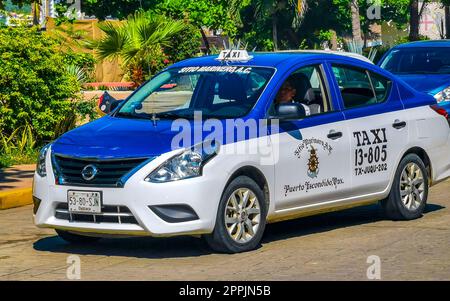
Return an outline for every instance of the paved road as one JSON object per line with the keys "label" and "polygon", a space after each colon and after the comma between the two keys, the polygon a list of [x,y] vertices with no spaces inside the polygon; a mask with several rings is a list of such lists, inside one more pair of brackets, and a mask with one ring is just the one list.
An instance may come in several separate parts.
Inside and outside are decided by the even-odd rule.
{"label": "paved road", "polygon": [[312,217],[269,225],[261,248],[255,251],[242,254],[228,255],[211,253],[201,239],[190,237],[159,239],[149,238],[105,239],[90,246],[71,246],[55,236],[53,230],[37,229],[31,224],[31,206],[0,211],[0,280],[67,280],[67,258],[71,255],[78,255],[81,261],[81,279],[88,280],[279,280],[367,280],[368,256],[377,255],[381,260],[381,279],[386,280],[450,280],[450,180],[432,188],[426,215],[416,221],[394,222],[383,218],[378,207],[374,205]]}

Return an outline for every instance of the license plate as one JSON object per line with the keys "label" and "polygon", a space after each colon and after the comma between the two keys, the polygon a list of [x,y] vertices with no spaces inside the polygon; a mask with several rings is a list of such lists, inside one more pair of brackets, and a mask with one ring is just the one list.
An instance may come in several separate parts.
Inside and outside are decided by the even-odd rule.
{"label": "license plate", "polygon": [[68,193],[68,206],[69,212],[78,213],[101,213],[102,196],[101,192],[89,191],[77,191],[69,190]]}

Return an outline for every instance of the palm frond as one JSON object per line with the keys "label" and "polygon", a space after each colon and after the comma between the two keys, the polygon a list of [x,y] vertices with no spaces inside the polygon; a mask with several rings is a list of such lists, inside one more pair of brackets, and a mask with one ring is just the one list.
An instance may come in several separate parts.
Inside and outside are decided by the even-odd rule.
{"label": "palm frond", "polygon": [[116,25],[110,22],[106,22],[99,24],[99,28],[103,31],[104,37],[99,41],[91,45],[95,48],[100,59],[113,58],[121,57],[124,63],[143,61],[147,61],[157,50],[163,47],[170,47],[174,36],[185,30],[187,26],[183,21],[168,19],[166,17],[137,10],[134,14],[130,15],[122,25]]}
{"label": "palm frond", "polygon": [[130,33],[126,29],[125,25],[116,25],[108,21],[97,25],[103,31],[105,35],[101,40],[97,42],[96,47],[97,55],[101,60],[108,59],[113,59],[121,56],[121,54],[126,47],[130,40]]}
{"label": "palm frond", "polygon": [[289,5],[295,9],[294,19],[293,17],[292,27],[296,29],[300,27],[301,24],[308,9],[308,4],[306,0],[289,0]]}
{"label": "palm frond", "polygon": [[78,66],[72,65],[68,65],[67,68],[68,73],[76,78],[78,83],[81,85],[87,82],[89,78],[85,70],[82,68]]}
{"label": "palm frond", "polygon": [[265,15],[265,13],[268,13],[269,15],[273,14],[276,9],[277,3],[277,1],[269,0],[257,0],[254,5],[255,5],[255,17],[257,17],[259,18]]}

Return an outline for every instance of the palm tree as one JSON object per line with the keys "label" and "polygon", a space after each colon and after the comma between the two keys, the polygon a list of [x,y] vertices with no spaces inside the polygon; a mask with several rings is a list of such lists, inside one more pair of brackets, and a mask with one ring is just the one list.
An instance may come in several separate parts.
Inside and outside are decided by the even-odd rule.
{"label": "palm tree", "polygon": [[179,20],[174,20],[161,15],[157,15],[141,11],[137,11],[121,23],[107,21],[98,25],[104,34],[101,39],[93,43],[93,47],[101,60],[108,59],[120,59],[127,67],[131,67],[133,73],[141,73],[143,69],[147,68],[150,74],[150,69],[151,61],[162,54],[162,48],[171,47],[171,43],[174,36],[187,28],[187,24]]}
{"label": "palm tree", "polygon": [[[419,0],[410,0],[409,6],[410,18],[409,23],[410,27],[409,40],[411,41],[415,41],[420,39],[420,21],[425,8],[429,0],[423,0],[421,6],[419,4]],[[446,3],[443,0],[444,4]]]}
{"label": "palm tree", "polygon": [[351,13],[352,23],[352,32],[353,40],[357,47],[363,47],[363,42],[361,34],[361,25],[360,20],[359,7],[358,0],[350,0],[349,4]]}
{"label": "palm tree", "polygon": [[295,12],[294,18],[292,23],[292,27],[297,28],[299,27],[307,10],[307,4],[306,0],[256,0],[255,5],[255,17],[260,18],[265,14],[270,16],[272,20],[272,38],[275,52],[278,48],[278,16],[281,11],[289,9],[293,9]]}

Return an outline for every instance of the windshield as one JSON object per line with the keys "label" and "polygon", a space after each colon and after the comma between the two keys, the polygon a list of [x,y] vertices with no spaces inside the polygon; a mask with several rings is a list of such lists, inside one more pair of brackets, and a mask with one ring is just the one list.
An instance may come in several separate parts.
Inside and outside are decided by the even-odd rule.
{"label": "windshield", "polygon": [[164,71],[142,86],[131,96],[115,115],[119,117],[132,118],[175,118],[183,118],[192,119],[195,111],[202,113],[203,118],[236,118],[244,116],[252,109],[274,72],[273,68],[233,66],[227,65],[225,66],[213,66],[174,68]]}
{"label": "windshield", "polygon": [[434,47],[432,48],[410,48],[396,49],[391,51],[382,63],[381,67],[393,73],[398,74],[404,73],[415,74],[450,74],[450,48],[438,48]]}

